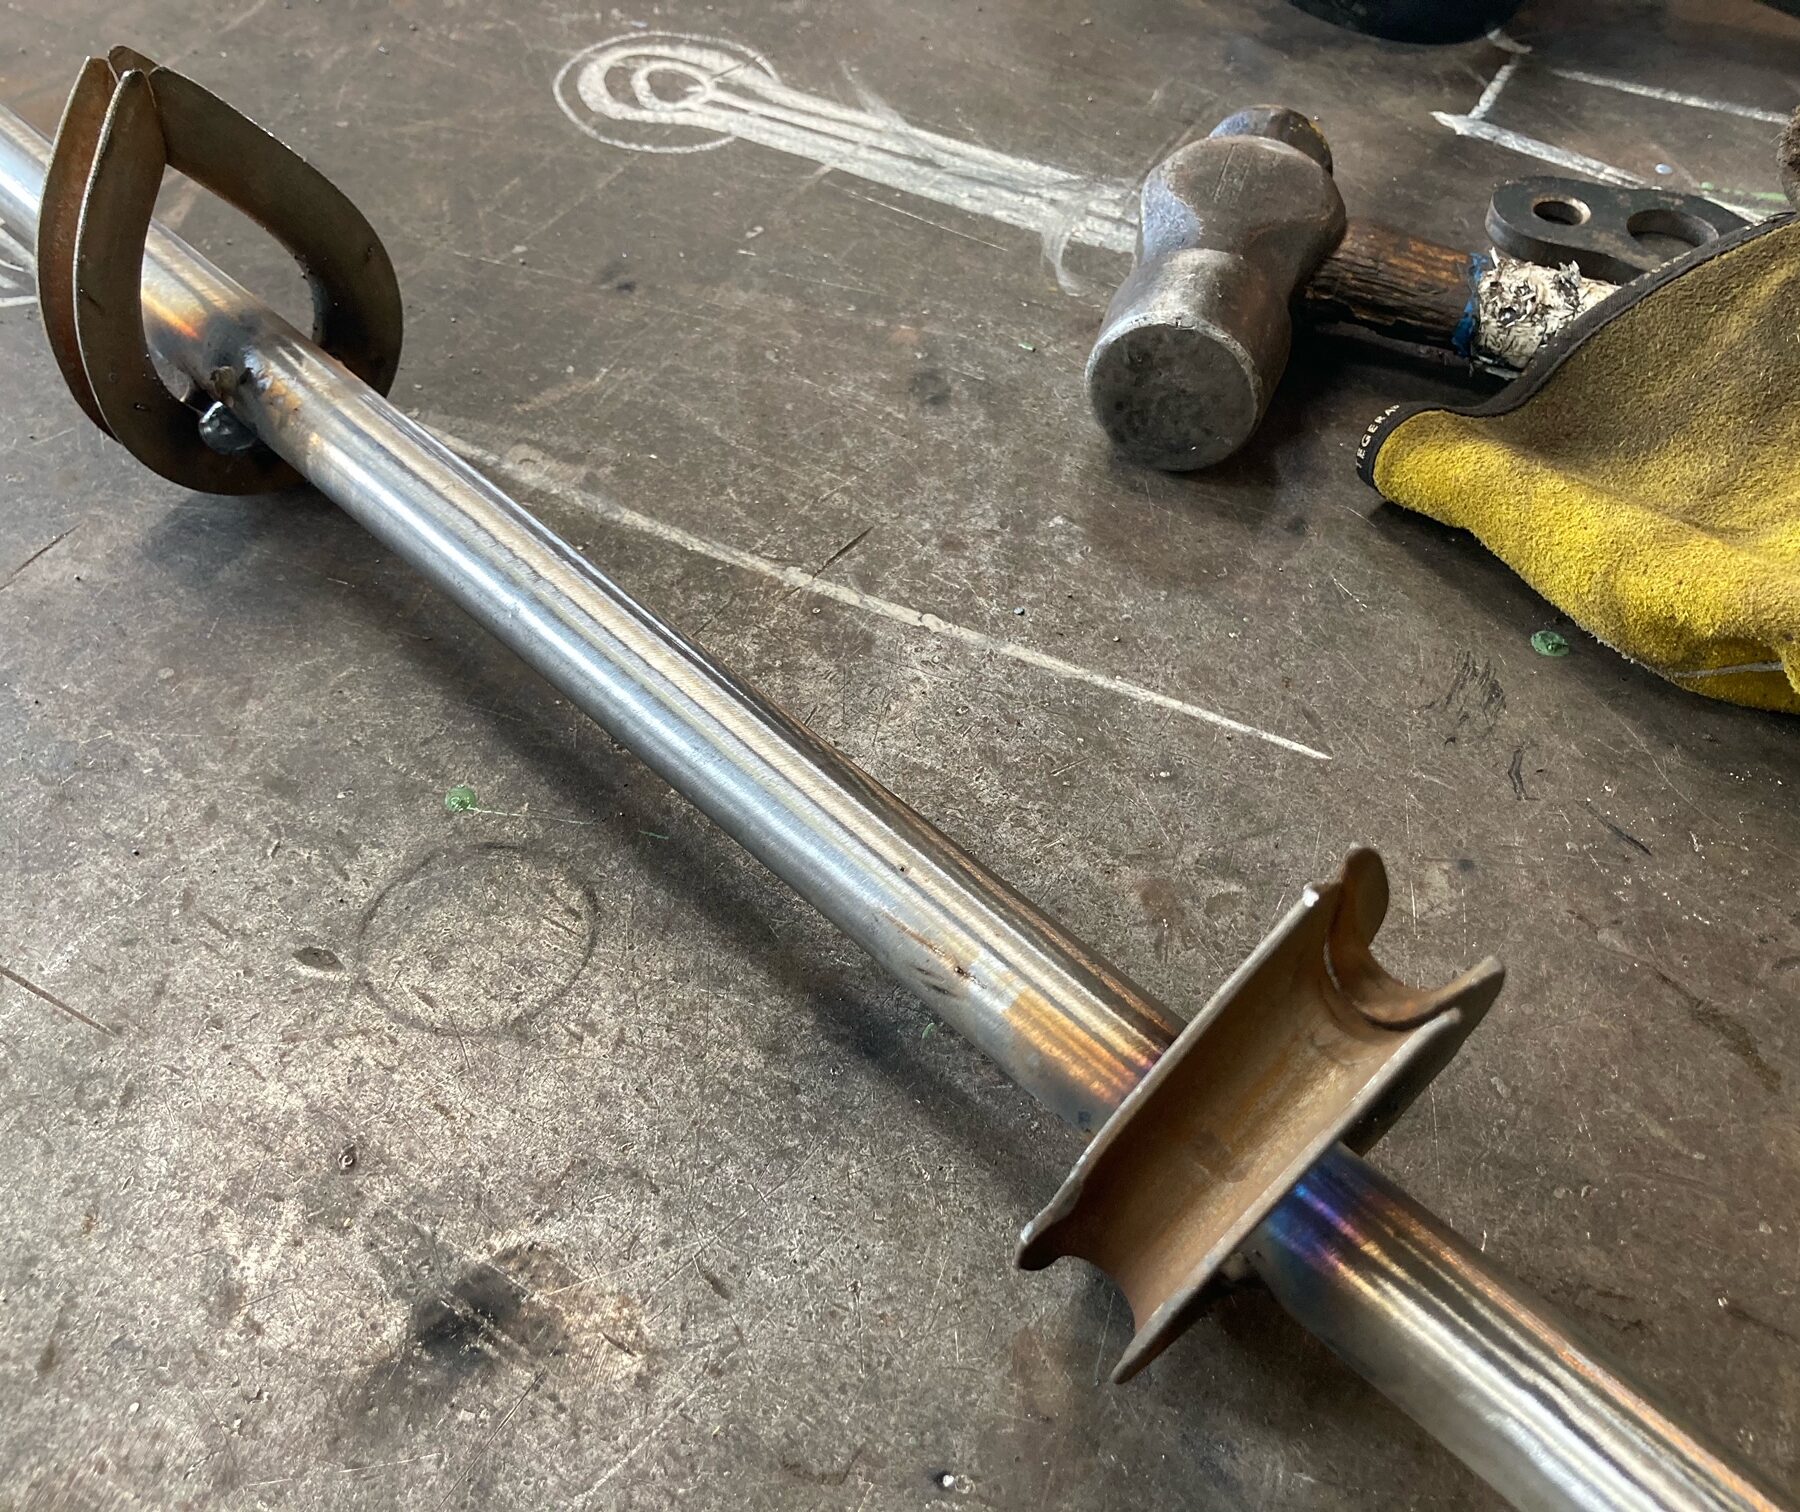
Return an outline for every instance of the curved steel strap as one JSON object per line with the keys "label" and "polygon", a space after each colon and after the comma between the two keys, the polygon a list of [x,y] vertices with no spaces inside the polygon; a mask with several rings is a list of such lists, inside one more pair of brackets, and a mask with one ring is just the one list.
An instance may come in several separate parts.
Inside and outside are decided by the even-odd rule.
{"label": "curved steel strap", "polygon": [[165,478],[197,491],[224,494],[250,493],[297,485],[298,475],[264,448],[226,457],[208,448],[199,435],[195,413],[168,389],[151,359],[142,320],[141,269],[146,237],[167,158],[157,108],[147,75],[132,69],[118,79],[99,139],[80,212],[74,252],[74,321],[79,352],[93,398],[111,434],[144,464]]}
{"label": "curved steel strap", "polygon": [[392,261],[371,224],[343,192],[290,147],[192,80],[121,48],[111,54],[115,71],[146,70],[162,124],[169,164],[262,225],[296,258],[312,290],[316,343],[377,392],[387,393],[398,370],[403,330],[402,302]]}
{"label": "curved steel strap", "polygon": [[222,456],[201,441],[192,409],[170,392],[152,361],[142,319],[140,271],[149,225],[165,168],[174,167],[257,221],[298,258],[313,293],[316,342],[370,386],[385,393],[397,371],[403,313],[393,266],[371,225],[342,193],[298,155],[203,88],[126,48],[85,66],[59,130],[40,222],[40,292],[53,351],[73,393],[91,417],[159,475],[202,492],[241,494],[295,486],[299,476],[264,447]]}
{"label": "curved steel strap", "polygon": [[92,421],[110,435],[86,375],[77,338],[75,318],[74,265],[76,234],[85,188],[117,79],[105,59],[90,58],[83,68],[66,105],[58,130],[42,196],[35,251],[39,304],[53,354],[71,392]]}

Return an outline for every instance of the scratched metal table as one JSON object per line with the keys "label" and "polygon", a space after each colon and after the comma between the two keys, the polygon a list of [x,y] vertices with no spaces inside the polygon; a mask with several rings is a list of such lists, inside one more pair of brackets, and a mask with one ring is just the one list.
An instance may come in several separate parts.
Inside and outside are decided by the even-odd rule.
{"label": "scratched metal table", "polygon": [[[1248,100],[1281,99],[1323,120],[1352,210],[1472,245],[1488,185],[1551,165],[1705,190],[1754,211],[1777,199],[1768,143],[1800,72],[1800,22],[1754,4],[1586,7],[1579,25],[1527,12],[1505,37],[1437,51],[1360,41],[1277,5],[674,4],[644,14],[554,6],[73,3],[9,10],[0,95],[48,129],[82,51],[126,39],[236,100],[337,178],[384,231],[410,303],[399,398],[634,587],[1174,1002],[1193,1008],[1351,842],[1378,843],[1397,877],[1384,952],[1429,981],[1492,949],[1512,968],[1497,1012],[1380,1152],[1395,1174],[1779,1484],[1800,1483],[1799,821],[1792,722],[1700,703],[1583,638],[1468,539],[1379,506],[1349,466],[1360,427],[1389,401],[1457,392],[1439,375],[1306,346],[1257,445],[1214,475],[1177,481],[1114,467],[1085,415],[1077,372],[1130,233],[1133,179],[1167,148]],[[1030,1277],[1008,1269],[1014,1235],[1073,1158],[1061,1129],[335,511],[303,496],[240,503],[181,494],[138,470],[80,420],[45,351],[23,248],[0,244],[0,398],[0,1135],[9,1154],[0,1242],[0,1506],[1490,1507],[1487,1491],[1254,1291],[1233,1296],[1130,1388],[1101,1385],[1127,1323],[1103,1282],[1073,1266]],[[243,223],[171,184],[164,218],[294,308],[299,281]],[[1574,654],[1544,661],[1529,634],[1568,629]],[[683,120],[645,122],[640,82]]]}

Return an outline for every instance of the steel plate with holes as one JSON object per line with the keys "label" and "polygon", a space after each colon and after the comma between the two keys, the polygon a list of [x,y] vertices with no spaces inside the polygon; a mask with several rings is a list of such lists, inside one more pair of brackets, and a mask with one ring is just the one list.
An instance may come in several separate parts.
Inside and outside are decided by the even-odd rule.
{"label": "steel plate with holes", "polygon": [[1623,283],[1747,223],[1745,217],[1700,194],[1649,188],[1626,187],[1565,177],[1537,176],[1509,182],[1494,190],[1485,227],[1496,248],[1520,258],[1557,265],[1574,262],[1586,277]]}

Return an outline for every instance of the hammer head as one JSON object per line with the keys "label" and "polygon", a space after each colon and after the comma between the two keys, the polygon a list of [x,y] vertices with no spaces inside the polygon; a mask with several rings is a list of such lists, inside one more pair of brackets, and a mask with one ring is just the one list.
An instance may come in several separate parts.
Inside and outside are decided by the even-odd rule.
{"label": "hammer head", "polygon": [[1137,258],[1132,272],[1112,300],[1087,368],[1087,387],[1099,422],[1127,458],[1166,470],[1185,471],[1212,465],[1243,445],[1259,423],[1288,356],[1292,330],[1288,302],[1341,237],[1345,227],[1344,205],[1331,175],[1330,149],[1316,127],[1296,110],[1259,106],[1228,118],[1208,137],[1176,151],[1149,173],[1142,190]]}

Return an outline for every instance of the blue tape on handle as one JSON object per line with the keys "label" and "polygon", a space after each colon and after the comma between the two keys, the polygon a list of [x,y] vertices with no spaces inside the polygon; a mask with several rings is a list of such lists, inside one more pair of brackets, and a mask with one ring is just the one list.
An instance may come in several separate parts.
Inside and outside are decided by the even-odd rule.
{"label": "blue tape on handle", "polygon": [[1493,265],[1488,255],[1478,253],[1471,257],[1469,269],[1470,296],[1462,316],[1452,334],[1451,345],[1457,355],[1466,359],[1472,357],[1474,340],[1478,322],[1478,291],[1480,282]]}

